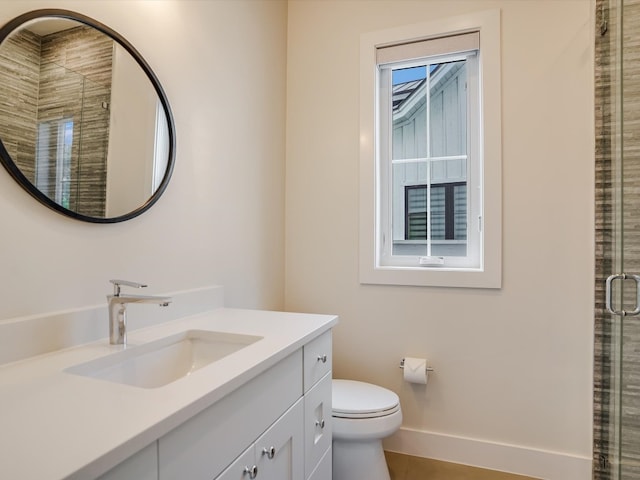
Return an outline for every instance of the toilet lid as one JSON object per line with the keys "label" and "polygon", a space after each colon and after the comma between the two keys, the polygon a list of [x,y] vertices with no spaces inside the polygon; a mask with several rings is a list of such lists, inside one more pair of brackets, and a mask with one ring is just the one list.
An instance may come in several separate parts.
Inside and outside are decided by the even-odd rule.
{"label": "toilet lid", "polygon": [[332,407],[333,415],[337,417],[350,418],[369,418],[389,415],[399,410],[399,398],[394,392],[379,386],[363,382],[348,380],[332,380]]}

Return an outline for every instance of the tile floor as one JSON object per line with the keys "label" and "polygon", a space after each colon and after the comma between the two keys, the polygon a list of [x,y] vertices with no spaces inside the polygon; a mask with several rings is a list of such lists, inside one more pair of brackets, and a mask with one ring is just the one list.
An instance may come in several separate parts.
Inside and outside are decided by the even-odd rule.
{"label": "tile floor", "polygon": [[530,477],[472,467],[446,462],[389,452],[385,452],[385,454],[390,473],[391,480],[535,480]]}

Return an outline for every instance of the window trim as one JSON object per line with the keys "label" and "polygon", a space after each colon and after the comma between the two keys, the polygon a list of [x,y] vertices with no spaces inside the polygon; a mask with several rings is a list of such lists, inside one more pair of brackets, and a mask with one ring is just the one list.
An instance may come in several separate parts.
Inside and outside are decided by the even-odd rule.
{"label": "window trim", "polygon": [[[364,284],[376,284],[488,288],[501,288],[501,195],[501,97],[500,74],[500,10],[491,10],[414,25],[368,33],[361,36],[360,65],[360,234],[360,282]],[[376,218],[381,206],[376,190],[381,173],[376,155],[376,128],[377,74],[376,49],[382,46],[414,42],[432,38],[444,37],[479,30],[481,47],[478,60],[479,92],[481,106],[480,147],[483,157],[483,169],[479,177],[484,187],[482,213],[481,265],[477,268],[394,266],[383,266],[380,261],[380,240],[379,223]]]}

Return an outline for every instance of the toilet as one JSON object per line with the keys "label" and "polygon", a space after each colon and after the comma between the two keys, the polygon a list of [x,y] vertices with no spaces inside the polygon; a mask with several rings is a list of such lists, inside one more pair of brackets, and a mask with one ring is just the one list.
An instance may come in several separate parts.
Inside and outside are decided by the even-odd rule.
{"label": "toilet", "polygon": [[333,480],[391,480],[382,447],[382,439],[396,432],[402,424],[402,415],[398,396],[393,392],[382,387],[359,381],[333,379],[332,384],[333,465]]}

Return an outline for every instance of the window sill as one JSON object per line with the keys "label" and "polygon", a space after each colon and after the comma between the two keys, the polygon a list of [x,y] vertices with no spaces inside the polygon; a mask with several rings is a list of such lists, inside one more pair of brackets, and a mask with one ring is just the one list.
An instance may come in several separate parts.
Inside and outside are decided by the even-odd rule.
{"label": "window sill", "polygon": [[367,268],[361,266],[360,275],[360,284],[367,284],[414,286],[425,286],[496,289],[501,288],[501,271],[493,270],[486,268],[451,268],[439,266],[382,266]]}
{"label": "window sill", "polygon": [[[467,244],[467,240],[432,240],[431,243],[433,245],[463,245]],[[427,245],[427,240],[393,240],[393,245]]]}

